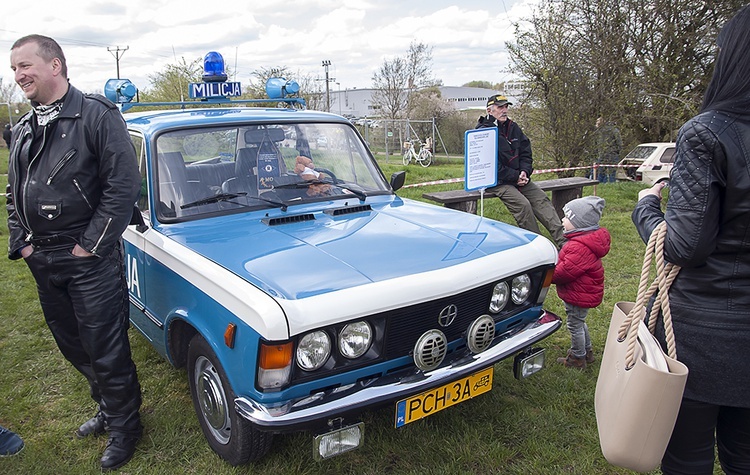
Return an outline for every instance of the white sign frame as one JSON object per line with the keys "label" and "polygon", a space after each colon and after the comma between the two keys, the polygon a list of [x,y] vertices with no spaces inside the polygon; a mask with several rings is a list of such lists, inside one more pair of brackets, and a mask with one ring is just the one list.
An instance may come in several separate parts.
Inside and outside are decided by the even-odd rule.
{"label": "white sign frame", "polygon": [[465,134],[465,191],[480,190],[480,215],[483,216],[484,190],[497,185],[497,171],[498,129],[493,127],[485,128],[468,130]]}

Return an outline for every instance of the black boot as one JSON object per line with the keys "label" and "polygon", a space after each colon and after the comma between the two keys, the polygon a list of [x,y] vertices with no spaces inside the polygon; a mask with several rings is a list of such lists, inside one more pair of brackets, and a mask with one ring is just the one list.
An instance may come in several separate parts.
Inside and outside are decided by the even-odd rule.
{"label": "black boot", "polygon": [[134,455],[136,445],[139,439],[138,437],[126,437],[114,436],[109,438],[101,460],[101,468],[104,470],[114,470],[128,463]]}
{"label": "black boot", "polygon": [[75,432],[76,436],[79,438],[84,438],[91,435],[94,436],[102,435],[106,432],[106,428],[104,418],[100,410],[95,415],[95,416],[90,419],[82,424]]}

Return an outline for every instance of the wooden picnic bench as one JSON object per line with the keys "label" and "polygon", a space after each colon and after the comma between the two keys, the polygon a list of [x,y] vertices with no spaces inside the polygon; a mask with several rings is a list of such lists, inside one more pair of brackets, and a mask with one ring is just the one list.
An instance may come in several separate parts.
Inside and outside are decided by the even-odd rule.
{"label": "wooden picnic bench", "polygon": [[[562,207],[569,201],[582,196],[584,186],[598,185],[598,180],[582,177],[567,177],[537,181],[533,181],[543,190],[551,192],[551,201],[561,218],[563,215]],[[452,190],[424,193],[422,197],[436,202],[450,208],[476,214],[477,210],[477,203],[480,198],[480,191]],[[491,198],[497,196],[489,190],[485,190],[484,198]]]}

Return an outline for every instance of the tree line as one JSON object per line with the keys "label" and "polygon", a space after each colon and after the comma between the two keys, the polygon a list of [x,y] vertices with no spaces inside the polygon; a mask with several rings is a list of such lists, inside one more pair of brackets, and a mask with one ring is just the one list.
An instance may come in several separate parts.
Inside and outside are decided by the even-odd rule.
{"label": "tree line", "polygon": [[744,5],[745,0],[700,1],[689,0],[542,0],[530,17],[515,25],[515,41],[507,44],[512,60],[510,71],[525,80],[526,87],[514,115],[532,140],[535,156],[543,156],[546,163],[558,166],[574,166],[591,163],[592,137],[596,118],[600,116],[619,127],[625,143],[629,145],[645,142],[674,141],[679,127],[697,112],[712,73],[716,50],[715,39],[721,26]]}

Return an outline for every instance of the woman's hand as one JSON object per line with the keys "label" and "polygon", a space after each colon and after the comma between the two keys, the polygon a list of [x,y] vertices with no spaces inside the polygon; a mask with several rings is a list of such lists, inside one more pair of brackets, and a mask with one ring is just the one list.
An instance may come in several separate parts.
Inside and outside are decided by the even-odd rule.
{"label": "woman's hand", "polygon": [[645,189],[640,191],[638,195],[638,199],[640,200],[649,195],[655,195],[660,201],[662,198],[662,191],[667,185],[668,183],[665,179],[664,181],[660,181],[656,183],[650,188]]}

